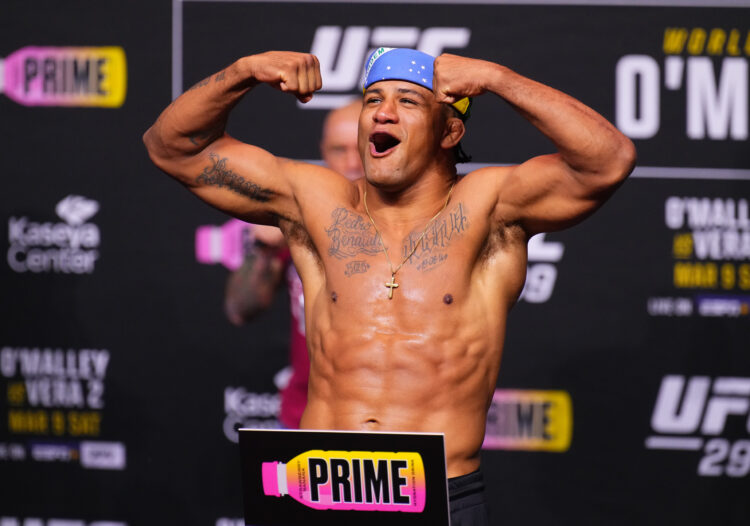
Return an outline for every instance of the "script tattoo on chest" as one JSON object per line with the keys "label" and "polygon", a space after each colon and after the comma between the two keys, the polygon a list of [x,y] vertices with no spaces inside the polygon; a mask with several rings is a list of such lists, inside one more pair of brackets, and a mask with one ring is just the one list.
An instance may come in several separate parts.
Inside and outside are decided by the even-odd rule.
{"label": "script tattoo on chest", "polygon": [[344,208],[337,208],[332,213],[332,222],[326,233],[331,240],[331,244],[328,250],[329,255],[341,259],[352,257],[360,254],[375,255],[380,251],[379,241],[374,229],[363,217]]}
{"label": "script tattoo on chest", "polygon": [[266,202],[270,200],[273,194],[272,190],[263,188],[256,184],[245,179],[227,167],[227,162],[228,158],[220,158],[216,153],[210,153],[209,156],[212,165],[205,167],[203,171],[197,178],[198,183],[210,186],[215,186],[219,188],[226,188],[236,193],[250,198],[257,201]]}
{"label": "script tattoo on chest", "polygon": [[[448,259],[448,248],[454,239],[462,237],[469,227],[469,222],[463,204],[459,202],[457,206],[451,209],[433,223],[428,229],[422,240],[409,261],[409,265],[415,265],[417,270],[426,271],[436,267]],[[402,257],[406,257],[413,249],[422,231],[412,231],[402,245]]]}
{"label": "script tattoo on chest", "polygon": [[369,270],[370,266],[366,261],[360,260],[357,260],[346,263],[345,276],[349,277],[355,274],[365,273]]}

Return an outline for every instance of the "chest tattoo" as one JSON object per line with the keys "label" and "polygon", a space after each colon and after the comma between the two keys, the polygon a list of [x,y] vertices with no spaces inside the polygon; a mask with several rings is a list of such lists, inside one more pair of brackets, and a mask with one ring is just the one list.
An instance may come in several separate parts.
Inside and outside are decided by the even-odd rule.
{"label": "chest tattoo", "polygon": [[[338,259],[351,259],[346,263],[344,274],[348,277],[358,274],[366,273],[370,268],[370,263],[361,259],[353,259],[357,256],[378,256],[382,250],[378,236],[375,230],[365,217],[342,207],[334,210],[331,214],[331,223],[325,230],[330,242],[328,254]],[[448,259],[448,250],[453,241],[463,236],[470,227],[464,204],[459,202],[440,217],[428,228],[420,242],[421,230],[412,231],[404,240],[401,247],[401,257],[405,258],[414,250],[407,264],[421,271],[427,271],[439,265]]]}
{"label": "chest tattoo", "polygon": [[346,263],[345,276],[349,277],[355,274],[359,274],[364,273],[368,271],[370,267],[369,263],[363,260],[357,260]]}
{"label": "chest tattoo", "polygon": [[375,255],[379,253],[379,241],[374,229],[366,219],[359,215],[344,208],[337,208],[332,213],[332,224],[325,230],[331,242],[328,251],[329,255],[341,259],[351,258],[360,254]]}
{"label": "chest tattoo", "polygon": [[[459,202],[455,207],[450,209],[446,214],[430,226],[408,264],[415,266],[417,270],[426,271],[434,268],[448,259],[448,248],[455,239],[462,237],[469,227],[469,221],[466,215],[463,203]],[[409,234],[402,247],[402,254],[405,255],[411,252],[421,233],[416,231]]]}

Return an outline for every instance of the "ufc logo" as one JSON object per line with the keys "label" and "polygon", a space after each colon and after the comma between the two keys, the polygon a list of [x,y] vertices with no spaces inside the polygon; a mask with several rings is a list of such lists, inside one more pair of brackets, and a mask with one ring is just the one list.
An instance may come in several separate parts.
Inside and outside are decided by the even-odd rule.
{"label": "ufc logo", "polygon": [[[725,428],[727,419],[730,415],[743,416],[750,414],[750,378],[728,377],[719,377],[712,381],[709,377],[697,376],[688,379],[680,375],[670,375],[663,378],[650,424],[655,432],[667,434],[690,434],[699,431],[704,435],[720,435]],[[746,426],[750,433],[750,418]]]}
{"label": "ufc logo", "polygon": [[338,107],[352,98],[351,92],[357,90],[363,73],[365,60],[372,50],[379,47],[405,47],[414,48],[434,56],[441,54],[445,48],[457,49],[467,47],[472,32],[467,27],[432,27],[423,29],[409,26],[381,26],[372,28],[365,26],[319,26],[314,36],[311,51],[319,59],[323,86],[322,92],[318,94],[307,104],[299,104],[300,107],[309,109]]}

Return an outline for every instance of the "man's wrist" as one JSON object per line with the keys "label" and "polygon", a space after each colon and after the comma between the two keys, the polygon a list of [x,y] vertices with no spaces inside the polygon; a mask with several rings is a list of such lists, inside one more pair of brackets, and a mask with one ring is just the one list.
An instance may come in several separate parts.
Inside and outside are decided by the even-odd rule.
{"label": "man's wrist", "polygon": [[257,60],[255,56],[251,55],[252,56],[246,56],[239,59],[232,65],[239,80],[240,78],[239,84],[244,88],[252,88],[260,83],[255,77],[255,61]]}
{"label": "man's wrist", "polygon": [[484,74],[485,79],[484,86],[485,91],[493,93],[497,95],[502,96],[503,87],[505,87],[509,75],[512,74],[511,70],[505,66],[494,63],[488,63],[486,72]]}

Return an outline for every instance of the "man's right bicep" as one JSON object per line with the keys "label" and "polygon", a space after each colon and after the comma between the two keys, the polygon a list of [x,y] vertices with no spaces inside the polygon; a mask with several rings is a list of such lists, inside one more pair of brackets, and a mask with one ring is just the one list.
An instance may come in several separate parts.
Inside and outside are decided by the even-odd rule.
{"label": "man's right bicep", "polygon": [[267,223],[279,216],[284,217],[295,216],[294,201],[288,178],[288,162],[275,156],[260,148],[240,142],[226,135],[210,144],[198,154],[182,160],[167,170],[179,179],[183,184],[200,198],[212,206],[233,216],[250,222]]}

